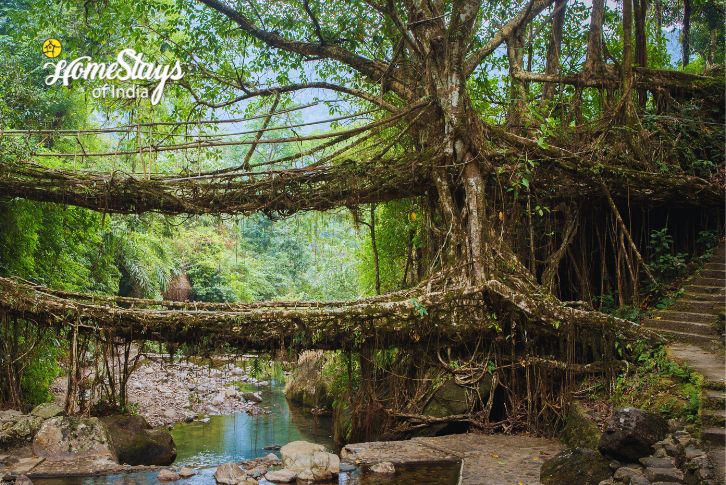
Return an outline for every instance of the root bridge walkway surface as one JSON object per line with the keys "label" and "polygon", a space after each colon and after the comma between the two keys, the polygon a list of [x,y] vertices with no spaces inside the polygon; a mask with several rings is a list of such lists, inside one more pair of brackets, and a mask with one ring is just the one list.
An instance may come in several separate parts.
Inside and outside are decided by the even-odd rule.
{"label": "root bridge walkway surface", "polygon": [[461,462],[461,485],[532,485],[539,484],[539,473],[543,462],[559,453],[564,447],[559,441],[525,435],[503,435],[462,434],[437,437],[415,438],[406,441],[372,442],[346,445],[341,452],[342,461],[367,466],[386,461],[395,465],[452,461]]}
{"label": "root bridge walkway surface", "polygon": [[673,359],[686,364],[704,377],[700,412],[702,427],[702,441],[714,448],[708,454],[716,465],[723,482],[726,457],[726,359],[724,352],[723,321],[726,308],[726,240],[722,240],[718,248],[708,263],[684,285],[684,294],[672,305],[655,313],[644,325],[663,334],[671,339],[667,354]]}

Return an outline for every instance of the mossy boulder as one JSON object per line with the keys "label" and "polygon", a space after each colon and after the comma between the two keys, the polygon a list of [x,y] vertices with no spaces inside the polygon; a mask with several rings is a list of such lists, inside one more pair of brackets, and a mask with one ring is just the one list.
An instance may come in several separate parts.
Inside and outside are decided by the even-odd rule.
{"label": "mossy boulder", "polygon": [[331,409],[334,399],[331,393],[331,381],[323,374],[323,369],[330,359],[330,354],[322,351],[305,351],[300,354],[296,367],[287,380],[284,392],[287,399],[294,403],[313,408],[322,408]]}
{"label": "mossy boulder", "polygon": [[64,415],[64,408],[54,403],[42,403],[37,406],[31,411],[31,415],[39,417],[43,419],[49,419],[53,417]]}
{"label": "mossy boulder", "polygon": [[568,413],[565,419],[565,424],[560,436],[561,441],[571,448],[584,448],[596,450],[601,436],[601,432],[592,416],[588,412],[586,408],[579,403],[575,402],[570,405]]}
{"label": "mossy boulder", "polygon": [[[491,377],[487,375],[480,381],[476,390],[456,384],[455,379],[447,379],[437,388],[423,407],[422,414],[428,416],[439,418],[455,415],[467,414],[478,405],[479,395],[484,404],[488,399],[491,388]],[[466,429],[455,423],[441,423],[432,425],[414,432],[412,436],[419,437],[434,436],[456,432],[461,432]]]}
{"label": "mossy boulder", "polygon": [[584,448],[574,448],[562,452],[544,462],[540,471],[540,480],[543,485],[562,485],[566,484],[589,485],[597,485],[602,481],[611,478],[612,472],[609,466],[609,461],[597,451]]}
{"label": "mossy boulder", "polygon": [[[475,393],[470,390],[455,383],[454,379],[448,379],[437,389],[423,408],[423,414],[428,416],[437,417],[443,417],[468,413],[478,398]],[[479,382],[478,390],[482,400],[487,400],[491,387],[491,377],[487,376]]]}
{"label": "mossy boulder", "polygon": [[119,463],[133,465],[147,465],[166,466],[172,464],[176,457],[176,448],[172,437],[167,431],[160,429],[153,429],[142,416],[116,415],[101,418],[108,430],[112,446],[118,458]]}
{"label": "mossy boulder", "polygon": [[[44,421],[40,429],[35,436],[33,442],[33,453],[37,456],[55,460],[90,457],[98,459],[105,459],[116,462],[116,456],[111,445],[108,429],[101,420],[95,417],[54,417]],[[42,420],[36,416],[35,419]]]}

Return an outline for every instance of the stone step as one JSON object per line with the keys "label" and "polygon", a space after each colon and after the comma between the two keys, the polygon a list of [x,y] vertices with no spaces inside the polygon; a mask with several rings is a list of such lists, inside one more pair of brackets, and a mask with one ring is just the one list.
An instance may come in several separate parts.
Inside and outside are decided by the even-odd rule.
{"label": "stone step", "polygon": [[718,338],[712,335],[708,336],[686,332],[674,331],[672,330],[658,329],[663,335],[665,337],[671,340],[678,342],[692,343],[698,345],[708,345]]}
{"label": "stone step", "polygon": [[648,319],[643,322],[643,326],[647,328],[680,332],[702,335],[714,339],[718,337],[714,327],[710,324],[689,322],[690,321],[682,321],[662,319]]}
{"label": "stone step", "polygon": [[698,276],[708,278],[720,279],[723,282],[726,278],[726,270],[722,269],[705,269],[705,268],[699,272]]}
{"label": "stone step", "polygon": [[722,306],[726,304],[726,300],[723,295],[716,294],[702,293],[690,292],[686,292],[682,298],[686,300],[695,301],[702,301],[709,302],[713,304],[721,304]]}
{"label": "stone step", "polygon": [[724,296],[720,294],[698,292],[694,291],[687,291],[683,294],[682,298],[689,300],[719,302],[724,301]]}
{"label": "stone step", "polygon": [[719,295],[722,297],[726,296],[726,287],[722,286],[716,286],[702,285],[690,284],[684,287],[684,291],[687,293],[692,292],[706,294],[712,294]]}
{"label": "stone step", "polygon": [[703,389],[701,396],[701,406],[706,409],[722,409],[726,408],[726,392],[717,390],[707,389]]}
{"label": "stone step", "polygon": [[661,319],[677,321],[685,321],[697,323],[706,323],[711,324],[715,322],[717,318],[714,314],[707,313],[685,312],[672,311],[670,308],[665,310],[659,311],[655,314],[655,317],[661,316]]}
{"label": "stone step", "polygon": [[722,428],[726,427],[726,410],[722,409],[701,409],[701,420],[703,425],[706,426],[720,427]]}
{"label": "stone step", "polygon": [[721,391],[726,392],[726,381],[718,381],[710,379],[704,379],[702,384],[702,388],[711,390],[716,391]]}
{"label": "stone step", "polygon": [[720,278],[711,278],[707,277],[697,276],[687,283],[696,285],[718,287],[723,287],[725,284],[724,280]]}
{"label": "stone step", "polygon": [[707,301],[701,300],[691,300],[683,298],[676,301],[672,306],[668,307],[669,310],[674,311],[701,313],[709,313],[715,315],[724,311],[724,304],[720,302]]}
{"label": "stone step", "polygon": [[714,260],[710,261],[704,265],[704,269],[705,269],[726,270],[726,264],[725,262],[721,262],[713,261]]}
{"label": "stone step", "polygon": [[701,437],[702,441],[709,444],[713,446],[718,446],[723,447],[726,443],[726,428],[720,427],[707,427],[702,430]]}

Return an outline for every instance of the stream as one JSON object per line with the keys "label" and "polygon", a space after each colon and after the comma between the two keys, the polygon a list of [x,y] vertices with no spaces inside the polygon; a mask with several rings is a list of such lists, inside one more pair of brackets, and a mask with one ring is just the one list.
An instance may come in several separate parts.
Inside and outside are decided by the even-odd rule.
{"label": "stream", "polygon": [[[174,465],[194,467],[199,473],[191,478],[168,483],[178,485],[215,485],[213,475],[217,465],[222,463],[262,457],[271,452],[280,454],[264,447],[280,446],[292,441],[301,440],[319,443],[335,451],[332,435],[332,419],[327,416],[314,416],[300,407],[288,404],[283,393],[284,384],[273,381],[269,386],[259,387],[252,386],[242,391],[259,391],[262,397],[261,407],[271,412],[254,415],[243,413],[229,415],[211,416],[208,422],[177,423],[171,431],[177,448],[177,458]],[[410,484],[453,485],[458,482],[459,464],[438,464],[398,467],[395,476],[363,475],[360,470],[340,473],[337,481],[315,483],[354,485],[406,485]],[[100,476],[41,479],[32,480],[37,485],[148,485],[158,483],[157,470]],[[261,479],[260,485],[271,483]]]}

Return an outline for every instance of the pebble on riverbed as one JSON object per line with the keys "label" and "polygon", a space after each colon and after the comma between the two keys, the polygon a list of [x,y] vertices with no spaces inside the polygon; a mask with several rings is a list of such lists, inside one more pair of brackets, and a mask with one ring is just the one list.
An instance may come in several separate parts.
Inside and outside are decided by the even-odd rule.
{"label": "pebble on riverbed", "polygon": [[162,469],[159,473],[157,477],[158,480],[163,482],[170,481],[174,481],[178,480],[182,478],[180,474],[172,470],[168,469]]}

